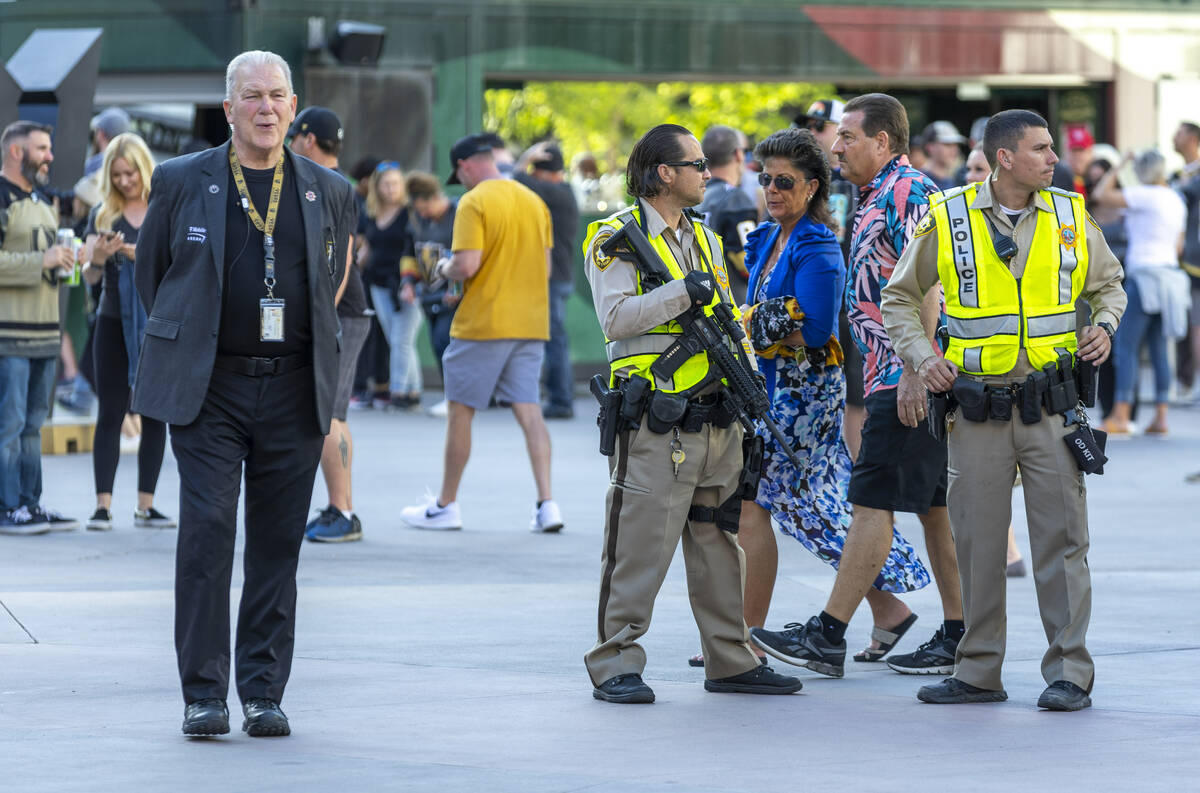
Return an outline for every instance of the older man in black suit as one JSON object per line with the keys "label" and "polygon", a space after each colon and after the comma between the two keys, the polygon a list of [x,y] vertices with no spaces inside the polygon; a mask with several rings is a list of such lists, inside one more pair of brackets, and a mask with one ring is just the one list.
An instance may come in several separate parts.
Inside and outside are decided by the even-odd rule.
{"label": "older man in black suit", "polygon": [[243,729],[253,736],[291,734],[280,704],[290,671],[294,642],[297,564],[314,477],[331,416],[341,339],[335,306],[344,284],[356,211],[351,188],[343,178],[285,150],[283,140],[297,108],[288,64],[274,53],[250,51],[233,58],[227,69],[224,107],[232,139],[221,147],[165,162],[155,172],[147,215],[138,239],[136,285],[149,314],[133,400],[133,411],[168,422],[181,479],[180,520],[176,565],[176,647],[185,703],[184,734],[215,735],[229,732],[227,697],[230,661],[229,591],[236,534],[236,511],[243,468],[246,480],[244,582],[236,633],[236,683],[245,716]]}

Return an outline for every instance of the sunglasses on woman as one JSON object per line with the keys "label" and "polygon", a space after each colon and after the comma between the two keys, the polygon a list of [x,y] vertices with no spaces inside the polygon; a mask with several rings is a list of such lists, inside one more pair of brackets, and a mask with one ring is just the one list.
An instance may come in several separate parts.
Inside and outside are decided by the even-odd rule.
{"label": "sunglasses on woman", "polygon": [[773,177],[765,172],[758,174],[758,183],[764,188],[769,187],[773,181],[777,189],[781,191],[790,191],[796,186],[796,179],[786,174],[780,174]]}

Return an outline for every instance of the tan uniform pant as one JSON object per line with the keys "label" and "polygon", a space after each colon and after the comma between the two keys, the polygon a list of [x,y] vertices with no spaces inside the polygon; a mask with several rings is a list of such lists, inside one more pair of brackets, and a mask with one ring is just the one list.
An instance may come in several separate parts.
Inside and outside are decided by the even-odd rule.
{"label": "tan uniform pant", "polygon": [[1090,575],[1087,560],[1089,541],[1084,480],[1062,437],[1074,430],[1063,426],[1063,417],[1045,414],[1038,424],[1024,425],[1015,411],[1011,421],[970,422],[958,415],[948,439],[949,467],[948,507],[960,573],[966,633],[958,646],[955,677],[974,686],[993,690],[1002,689],[1001,669],[1006,647],[1006,549],[1016,466],[1020,465],[1038,604],[1049,645],[1040,669],[1047,684],[1063,679],[1091,692],[1095,666],[1084,644],[1091,611]]}
{"label": "tan uniform pant", "polygon": [[735,535],[721,530],[713,523],[687,519],[692,503],[715,508],[733,495],[742,465],[742,428],[737,423],[724,430],[707,425],[698,433],[678,433],[686,457],[675,476],[671,459],[671,434],[654,434],[644,425],[639,429],[620,433],[611,463],[612,482],[606,500],[606,519],[596,645],[585,655],[585,664],[595,686],[618,675],[643,672],[647,656],[637,641],[648,630],[654,603],[681,537],[691,606],[700,633],[707,677],[717,680],[754,669],[758,660],[747,644],[748,634],[743,615],[744,558]]}

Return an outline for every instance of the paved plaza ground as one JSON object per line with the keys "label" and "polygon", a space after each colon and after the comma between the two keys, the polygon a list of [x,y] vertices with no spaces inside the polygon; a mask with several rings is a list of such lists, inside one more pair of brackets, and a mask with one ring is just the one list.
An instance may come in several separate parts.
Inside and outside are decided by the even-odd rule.
{"label": "paved plaza ground", "polygon": [[[1005,704],[949,707],[920,704],[915,690],[930,679],[896,675],[881,664],[848,664],[846,678],[835,681],[798,669],[806,688],[790,698],[707,694],[686,658],[699,649],[679,558],[664,585],[645,645],[649,658],[645,676],[659,698],[654,706],[618,706],[594,701],[581,658],[594,639],[606,466],[596,450],[593,404],[580,399],[575,420],[552,423],[554,489],[568,524],[559,536],[532,535],[528,527],[534,493],[520,434],[508,411],[492,410],[477,418],[474,453],[462,488],[463,532],[429,533],[403,528],[398,510],[439,484],[443,421],[420,415],[361,411],[350,416],[355,439],[355,505],[366,530],[363,543],[304,546],[300,568],[299,620],[294,670],[283,705],[294,728],[290,739],[252,739],[239,732],[238,702],[231,691],[234,733],[217,740],[188,740],[179,733],[182,710],[172,642],[174,532],[132,528],[136,461],[126,454],[118,474],[113,533],[78,532],[0,539],[0,791],[567,791],[834,791],[901,790],[1035,791],[1198,790],[1200,755],[1200,484],[1183,484],[1184,474],[1200,469],[1200,410],[1175,409],[1170,439],[1112,442],[1105,476],[1089,477],[1094,605],[1089,644],[1098,664],[1093,709],[1069,715],[1036,710],[1044,639],[1031,578],[1010,579]],[[805,619],[821,609],[834,572],[782,535],[780,573],[768,626]],[[91,455],[45,458],[45,504],[83,519],[93,507]],[[937,595],[931,587],[906,597],[921,618],[898,649],[906,653],[931,634],[940,619]],[[178,478],[169,450],[157,498],[162,511],[177,515]],[[871,625],[864,607],[847,632],[852,651],[866,642]],[[1018,541],[1028,554],[1023,505],[1014,510]],[[901,529],[921,549],[920,525],[903,515]],[[325,505],[323,486],[318,484],[313,507]]]}

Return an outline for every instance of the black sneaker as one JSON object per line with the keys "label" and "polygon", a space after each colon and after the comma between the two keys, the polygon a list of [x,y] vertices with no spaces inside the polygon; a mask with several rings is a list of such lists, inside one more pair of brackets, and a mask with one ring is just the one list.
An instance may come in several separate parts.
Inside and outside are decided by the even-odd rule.
{"label": "black sneaker", "polygon": [[1007,700],[1007,693],[1003,690],[991,690],[979,688],[961,681],[953,676],[934,685],[924,686],[919,689],[917,697],[920,701],[933,704],[957,704],[1003,702]]}
{"label": "black sneaker", "polygon": [[746,672],[733,676],[714,680],[706,679],[704,683],[705,691],[721,693],[776,694],[792,694],[802,689],[802,682],[797,678],[778,674],[768,666],[761,663],[754,668]]}
{"label": "black sneaker", "polygon": [[161,513],[153,507],[146,510],[135,510],[134,517],[134,526],[141,528],[168,529],[177,527],[176,521]]}
{"label": "black sneaker", "polygon": [[943,628],[939,628],[930,640],[919,646],[917,650],[911,653],[891,656],[886,662],[891,669],[903,674],[953,674],[958,642],[945,636]]}
{"label": "black sneaker", "polygon": [[359,518],[354,513],[347,519],[337,507],[330,505],[323,510],[306,526],[305,538],[310,541],[331,543],[357,541],[362,540],[362,527]]}
{"label": "black sneaker", "polygon": [[103,508],[97,508],[93,514],[88,520],[86,526],[87,530],[96,531],[109,531],[113,528],[111,512],[107,509]]}
{"label": "black sneaker", "polygon": [[1037,707],[1054,711],[1076,711],[1091,707],[1092,703],[1088,694],[1076,684],[1063,680],[1059,680],[1047,687],[1041,695],[1037,703]]}
{"label": "black sneaker", "polygon": [[46,523],[50,531],[71,531],[80,528],[80,523],[77,519],[69,518],[54,510],[45,509],[39,504],[28,509],[35,519],[39,519]]}
{"label": "black sneaker", "polygon": [[835,644],[825,639],[819,617],[813,616],[806,624],[794,623],[786,624],[783,631],[769,631],[757,627],[750,630],[751,640],[758,646],[780,660],[829,676],[839,678],[843,677],[846,648],[846,641]]}
{"label": "black sneaker", "polygon": [[33,535],[44,534],[50,531],[48,523],[41,516],[36,516],[25,506],[21,506],[0,514],[0,534],[17,535]]}

